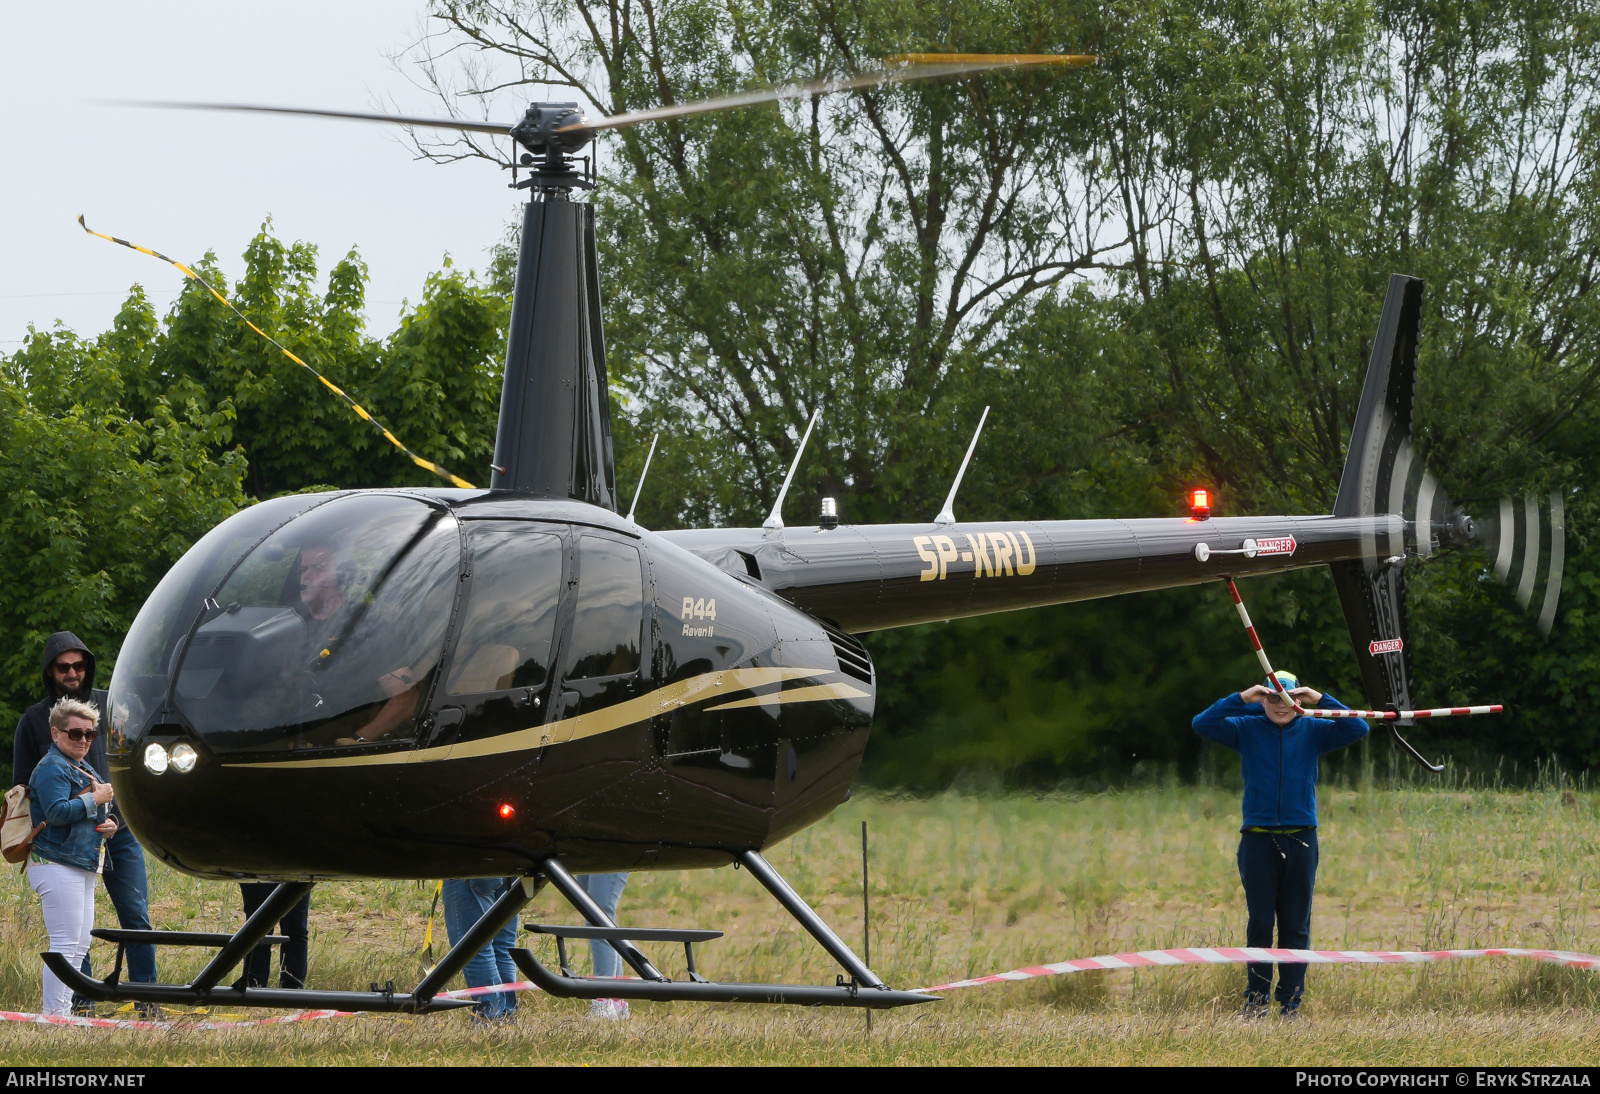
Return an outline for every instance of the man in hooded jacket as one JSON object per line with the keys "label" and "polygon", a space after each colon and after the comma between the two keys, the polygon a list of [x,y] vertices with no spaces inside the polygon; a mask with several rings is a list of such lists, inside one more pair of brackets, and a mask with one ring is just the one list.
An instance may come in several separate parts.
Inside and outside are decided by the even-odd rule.
{"label": "man in hooded jacket", "polygon": [[[85,760],[104,782],[110,781],[104,730],[109,725],[107,691],[95,688],[96,660],[89,648],[70,631],[52,633],[45,645],[42,668],[45,696],[25,711],[16,727],[13,757],[13,782],[27,785],[34,768],[52,746],[48,721],[51,707],[61,698],[78,699],[99,708],[101,733],[95,738]],[[148,912],[147,872],[143,850],[113,804],[111,808],[119,827],[107,844],[103,880],[123,930],[152,930]],[[126,946],[128,980],[149,984],[156,981],[155,947],[147,943]],[[87,954],[81,967],[86,976],[92,973]]]}

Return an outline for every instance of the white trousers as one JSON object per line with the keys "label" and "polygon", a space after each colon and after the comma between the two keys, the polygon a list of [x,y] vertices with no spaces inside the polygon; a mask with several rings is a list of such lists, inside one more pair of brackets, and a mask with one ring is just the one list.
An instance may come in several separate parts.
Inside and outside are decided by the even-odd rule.
{"label": "white trousers", "polygon": [[[31,862],[28,868],[29,882],[40,898],[51,952],[63,954],[74,968],[79,967],[90,946],[94,917],[97,873],[59,864]],[[67,1016],[71,1010],[72,991],[46,967],[43,973],[43,1014]]]}

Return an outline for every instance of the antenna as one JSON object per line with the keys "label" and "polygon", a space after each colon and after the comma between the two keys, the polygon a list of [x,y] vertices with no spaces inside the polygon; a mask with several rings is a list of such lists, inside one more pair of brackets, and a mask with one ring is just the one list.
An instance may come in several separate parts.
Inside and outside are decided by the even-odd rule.
{"label": "antenna", "polygon": [[625,519],[634,524],[634,515],[638,501],[642,492],[642,488],[659,439],[659,431],[653,438],[635,494]]}
{"label": "antenna", "polygon": [[786,494],[812,431],[820,415],[820,406],[813,414],[801,441],[769,516],[762,526],[766,531],[780,530],[784,527],[781,511]]}
{"label": "antenna", "polygon": [[987,405],[983,411],[969,447],[961,464],[943,507],[935,519],[935,523],[940,525],[953,524],[956,519],[953,513],[953,502],[972,456],[990,409]]}

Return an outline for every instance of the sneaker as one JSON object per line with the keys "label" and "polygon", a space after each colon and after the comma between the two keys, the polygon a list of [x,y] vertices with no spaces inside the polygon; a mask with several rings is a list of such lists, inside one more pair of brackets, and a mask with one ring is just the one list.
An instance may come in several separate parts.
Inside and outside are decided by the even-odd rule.
{"label": "sneaker", "polygon": [[592,1020],[625,1020],[630,1017],[629,1004],[625,999],[599,998],[592,1001],[589,1016]]}
{"label": "sneaker", "polygon": [[1290,1004],[1286,1003],[1281,1006],[1279,1014],[1281,1019],[1286,1020],[1298,1020],[1300,1016],[1299,1003]]}
{"label": "sneaker", "polygon": [[1239,1012],[1238,1017],[1247,1020],[1259,1019],[1268,1013],[1269,1006],[1267,996],[1247,992],[1243,1006]]}

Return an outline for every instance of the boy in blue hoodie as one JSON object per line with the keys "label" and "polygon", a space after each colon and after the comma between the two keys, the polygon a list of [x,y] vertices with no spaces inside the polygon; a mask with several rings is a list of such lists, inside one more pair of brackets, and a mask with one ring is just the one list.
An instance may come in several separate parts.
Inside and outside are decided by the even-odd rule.
{"label": "boy in blue hoodie", "polygon": [[[1275,921],[1279,948],[1309,949],[1312,896],[1319,854],[1315,787],[1321,754],[1343,748],[1367,736],[1370,727],[1362,720],[1302,717],[1278,693],[1270,677],[1264,683],[1222,698],[1192,721],[1198,734],[1240,754],[1243,780],[1243,821],[1237,859],[1248,906],[1247,947],[1272,947]],[[1265,1015],[1272,989],[1272,963],[1249,963],[1244,1017]],[[1287,964],[1279,966],[1277,997],[1283,1017],[1296,1017],[1304,988],[1306,964]],[[1301,685],[1292,672],[1274,673],[1291,697],[1303,707],[1349,709],[1333,697]]]}

